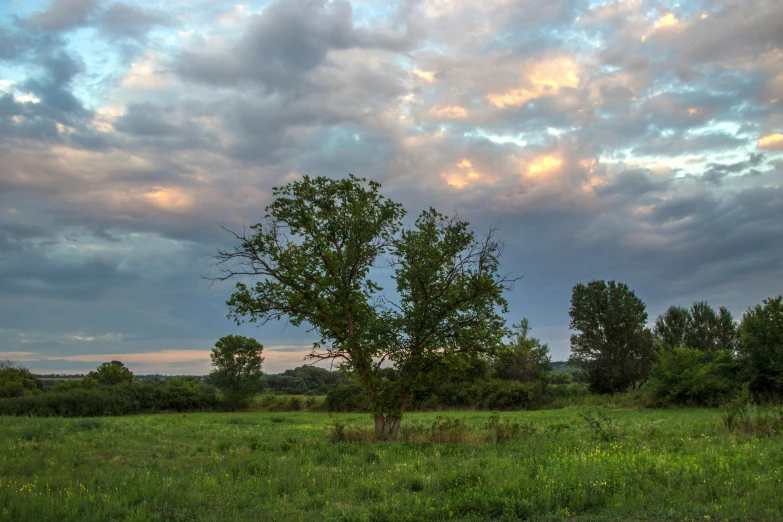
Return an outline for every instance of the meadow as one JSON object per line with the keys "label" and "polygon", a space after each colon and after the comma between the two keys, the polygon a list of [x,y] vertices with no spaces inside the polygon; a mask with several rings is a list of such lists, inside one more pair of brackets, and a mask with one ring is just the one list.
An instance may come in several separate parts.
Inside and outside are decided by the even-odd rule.
{"label": "meadow", "polygon": [[267,520],[416,521],[439,520],[783,520],[783,441],[779,436],[761,437],[727,431],[719,409],[642,410],[579,408],[494,414],[482,412],[414,413],[406,416],[398,442],[365,442],[372,424],[368,414],[282,413],[198,413],[96,418],[46,418],[4,417],[0,426],[0,520]]}

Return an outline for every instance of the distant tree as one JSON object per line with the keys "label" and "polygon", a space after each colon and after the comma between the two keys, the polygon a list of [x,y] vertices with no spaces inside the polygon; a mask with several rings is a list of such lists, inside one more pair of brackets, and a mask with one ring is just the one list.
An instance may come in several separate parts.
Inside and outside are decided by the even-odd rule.
{"label": "distant tree", "polygon": [[722,306],[719,309],[718,318],[714,335],[715,347],[716,350],[730,351],[735,352],[738,347],[738,330],[732,314],[726,307]]}
{"label": "distant tree", "polygon": [[98,382],[99,384],[111,386],[119,384],[128,383],[132,382],[133,378],[133,374],[121,361],[111,361],[100,365],[96,370],[89,373],[88,376]]}
{"label": "distant tree", "polygon": [[87,377],[74,379],[68,379],[56,382],[52,385],[51,390],[57,392],[62,392],[74,389],[89,389],[96,388],[99,384],[95,378],[88,376]]}
{"label": "distant tree", "polygon": [[739,356],[748,363],[749,381],[751,389],[759,395],[783,397],[783,295],[766,299],[762,303],[749,308],[743,316],[739,332]]}
{"label": "distant tree", "polygon": [[269,386],[270,390],[276,393],[304,395],[305,394],[326,394],[329,388],[335,386],[340,382],[347,382],[344,376],[339,372],[333,372],[322,368],[311,366],[301,366],[294,369],[287,369],[281,374],[266,375],[265,379]]}
{"label": "distant tree", "polygon": [[[254,285],[238,284],[228,303],[233,318],[263,323],[285,317],[294,325],[309,324],[321,337],[311,353],[312,358],[337,361],[370,395],[377,437],[395,437],[414,390],[424,380],[431,379],[440,362],[448,361],[450,367],[460,369],[471,354],[489,353],[501,345],[505,323],[499,313],[507,308],[502,293],[509,281],[499,273],[499,257],[503,249],[492,230],[482,238],[477,238],[464,221],[443,216],[432,209],[422,213],[412,228],[404,230],[400,221],[405,213],[401,205],[384,198],[379,192],[380,184],[351,176],[346,179],[305,178],[274,190],[275,199],[266,209],[266,222],[252,226],[253,235],[234,234],[240,245],[231,251],[218,251],[217,264],[226,274],[221,280],[236,276],[255,277]],[[381,286],[369,275],[381,260],[392,262],[397,290],[396,302],[380,297]]]}
{"label": "distant tree", "polygon": [[618,392],[637,385],[645,380],[652,364],[653,350],[652,332],[645,327],[647,316],[644,302],[624,284],[611,281],[596,280],[586,284],[578,284],[573,288],[570,312],[570,328],[579,332],[571,336],[571,361],[582,369],[592,390],[599,392]]}
{"label": "distant tree", "polygon": [[671,306],[663,314],[658,316],[653,331],[654,336],[660,347],[666,349],[676,348],[681,347],[684,343],[692,321],[690,313],[688,309],[677,306]]}
{"label": "distant tree", "polygon": [[523,318],[520,323],[512,326],[510,342],[500,349],[492,364],[494,372],[498,378],[528,382],[544,379],[550,369],[550,363],[549,348],[547,344],[541,344],[540,340],[529,336],[530,328],[528,318]]}
{"label": "distant tree", "polygon": [[694,303],[690,311],[692,319],[685,340],[687,345],[703,351],[735,350],[736,328],[731,314],[726,307],[721,307],[718,313],[704,301]]}
{"label": "distant tree", "polygon": [[32,374],[29,369],[15,365],[9,361],[0,361],[0,398],[11,398],[32,395],[36,394],[40,392],[40,386],[38,381]]}
{"label": "distant tree", "polygon": [[255,339],[237,335],[229,335],[221,338],[216,342],[210,356],[214,370],[210,375],[211,382],[218,388],[222,390],[230,407],[234,409],[239,409],[245,406],[250,398],[265,386],[261,369],[263,361],[262,354],[263,346]]}

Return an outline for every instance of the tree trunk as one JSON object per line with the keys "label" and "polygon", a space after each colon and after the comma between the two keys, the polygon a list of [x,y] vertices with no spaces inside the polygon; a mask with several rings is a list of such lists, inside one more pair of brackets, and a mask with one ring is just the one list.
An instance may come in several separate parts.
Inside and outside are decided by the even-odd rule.
{"label": "tree trunk", "polygon": [[410,391],[406,389],[403,393],[401,397],[400,403],[396,411],[385,416],[380,413],[375,413],[375,437],[379,440],[390,440],[396,438],[398,434],[402,417],[410,398]]}

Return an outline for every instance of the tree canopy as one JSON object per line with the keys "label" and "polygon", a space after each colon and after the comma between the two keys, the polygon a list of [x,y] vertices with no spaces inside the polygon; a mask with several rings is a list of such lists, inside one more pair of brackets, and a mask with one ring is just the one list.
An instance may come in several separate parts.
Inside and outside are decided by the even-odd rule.
{"label": "tree canopy", "polygon": [[[470,353],[491,352],[503,343],[504,323],[499,313],[505,311],[506,302],[502,294],[511,279],[499,274],[499,257],[503,250],[494,229],[478,240],[465,221],[439,214],[433,209],[423,212],[412,228],[404,228],[401,222],[405,212],[401,205],[380,195],[380,184],[351,176],[343,180],[306,177],[274,190],[275,200],[266,208],[265,221],[251,227],[252,234],[232,232],[239,245],[231,250],[220,250],[215,259],[223,274],[221,280],[247,275],[256,279],[251,285],[240,281],[228,302],[230,318],[263,324],[274,319],[287,318],[294,325],[308,324],[320,337],[311,354],[313,358],[334,360],[364,386],[371,398],[378,436],[395,436],[415,385],[431,377],[433,368],[446,361],[457,368]],[[394,269],[397,296],[386,296],[371,271],[382,263]]]}
{"label": "tree canopy", "polygon": [[743,360],[747,361],[749,368],[749,383],[753,391],[762,396],[772,396],[783,397],[783,296],[765,299],[762,303],[749,308],[744,314],[740,328],[740,354]]}
{"label": "tree canopy", "polygon": [[111,386],[119,384],[132,382],[133,378],[133,373],[121,361],[111,361],[100,365],[96,370],[89,373],[88,376],[98,382],[99,384]]}
{"label": "tree canopy", "polygon": [[212,350],[210,356],[214,370],[210,375],[210,380],[215,386],[223,391],[230,407],[237,409],[245,405],[248,399],[263,388],[264,384],[261,371],[263,360],[262,356],[263,346],[255,339],[237,335],[228,335],[219,339]]}
{"label": "tree canopy", "polygon": [[646,328],[647,314],[645,304],[627,285],[613,281],[594,280],[585,285],[580,283],[573,287],[570,312],[570,328],[579,332],[571,336],[571,360],[584,371],[591,389],[600,392],[618,392],[641,383],[648,375],[652,362],[653,350],[652,333]]}

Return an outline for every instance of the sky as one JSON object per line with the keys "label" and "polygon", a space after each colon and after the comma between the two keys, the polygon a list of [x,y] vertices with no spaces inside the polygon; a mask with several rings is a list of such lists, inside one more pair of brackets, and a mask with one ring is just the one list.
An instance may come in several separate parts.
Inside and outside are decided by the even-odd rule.
{"label": "sky", "polygon": [[213,253],[234,243],[220,225],[235,229],[261,220],[273,188],[307,175],[340,178],[349,173],[381,182],[383,195],[404,204],[412,218],[428,206],[469,221],[478,235],[497,224],[506,243],[504,269],[522,278],[509,293],[509,324],[528,316],[534,336],[549,344],[554,361],[569,356],[568,312],[572,286],[595,279],[622,280],[645,301],[651,322],[671,304],[688,306],[698,299],[729,308],[738,320],[747,307],[783,291],[783,2],[768,0],[592,0],[440,0],[368,1],[281,0],[235,4],[205,0],[102,1],[98,0],[8,1],[0,2],[0,355],[42,373],[87,371],[116,358],[138,373],[203,374],[209,371],[209,351],[217,339],[230,333],[252,336],[263,342],[266,373],[302,365],[315,335],[280,321],[260,329],[231,322],[226,316],[231,284],[209,284]]}

